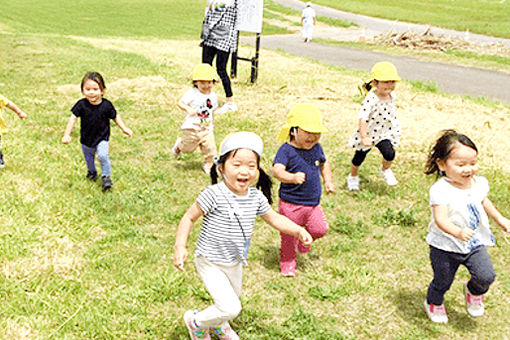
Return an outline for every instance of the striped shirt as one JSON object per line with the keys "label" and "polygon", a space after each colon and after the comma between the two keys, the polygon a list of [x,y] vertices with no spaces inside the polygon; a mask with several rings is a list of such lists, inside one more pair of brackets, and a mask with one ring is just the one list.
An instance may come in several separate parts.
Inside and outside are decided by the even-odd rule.
{"label": "striped shirt", "polygon": [[257,189],[251,186],[246,196],[237,195],[230,191],[224,183],[220,182],[219,184],[211,185],[201,192],[196,201],[204,213],[202,224],[195,251],[195,256],[202,255],[215,264],[234,264],[241,261],[245,262],[256,216],[266,214],[271,208],[265,196]]}

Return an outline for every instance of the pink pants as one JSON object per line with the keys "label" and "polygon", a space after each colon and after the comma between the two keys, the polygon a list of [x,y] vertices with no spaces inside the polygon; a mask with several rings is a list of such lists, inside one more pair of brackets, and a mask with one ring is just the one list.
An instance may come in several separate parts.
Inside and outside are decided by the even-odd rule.
{"label": "pink pants", "polygon": [[[297,205],[284,201],[280,199],[279,204],[279,213],[287,217],[297,224],[304,227],[310,234],[314,240],[323,236],[328,232],[328,225],[321,205],[313,206]],[[296,268],[296,245],[298,251],[301,253],[306,253],[310,250],[310,246],[306,247],[301,244],[296,237],[286,234],[281,233],[280,266],[281,271],[286,272],[290,271],[295,272]]]}

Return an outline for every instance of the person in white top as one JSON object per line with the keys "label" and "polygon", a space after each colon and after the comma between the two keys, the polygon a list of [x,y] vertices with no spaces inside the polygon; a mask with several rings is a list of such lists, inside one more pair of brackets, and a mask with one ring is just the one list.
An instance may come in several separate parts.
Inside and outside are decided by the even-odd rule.
{"label": "person in white top", "polygon": [[213,158],[217,155],[213,127],[214,117],[213,115],[218,106],[218,100],[216,95],[212,89],[217,77],[215,70],[208,64],[203,63],[194,67],[192,75],[193,88],[189,89],[178,102],[178,107],[187,113],[184,121],[181,127],[182,132],[181,137],[178,137],[171,150],[174,157],[178,158],[181,152],[190,153],[194,152],[198,146],[204,156],[203,170],[208,174],[213,164]]}
{"label": "person in white top", "polygon": [[301,21],[302,25],[302,35],[304,39],[304,42],[310,42],[312,39],[313,34],[314,26],[316,23],[316,15],[315,11],[311,6],[311,2],[307,2],[306,6],[302,11]]}
{"label": "person in white top", "polygon": [[442,177],[430,188],[431,217],[426,241],[430,246],[430,256],[434,277],[429,286],[424,306],[427,314],[431,321],[439,323],[447,323],[448,319],[443,302],[445,294],[453,282],[457,269],[462,263],[472,276],[464,286],[466,308],[469,314],[474,317],[482,316],[484,312],[484,295],[496,277],[491,259],[486,247],[496,244],[489,223],[489,216],[507,233],[510,229],[510,220],[501,215],[488,197],[489,187],[487,179],[477,175],[478,170],[477,157],[478,151],[475,145],[468,137],[453,130],[445,130],[435,143],[428,157],[425,174],[436,174]]}
{"label": "person in white top", "polygon": [[365,90],[369,91],[362,103],[361,109],[359,113],[359,127],[349,140],[348,146],[355,149],[355,154],[351,163],[351,171],[347,178],[347,184],[348,190],[359,190],[359,182],[358,169],[373,146],[377,147],[383,156],[381,174],[386,183],[391,186],[399,184],[390,168],[395,157],[395,147],[399,145],[401,132],[400,125],[396,115],[396,108],[394,91],[396,82],[400,80],[396,67],[391,62],[383,61],[375,64],[372,68],[371,72],[372,80],[364,85]]}
{"label": "person in white top", "polygon": [[[195,252],[195,264],[197,271],[215,303],[202,311],[188,310],[184,315],[184,321],[192,339],[210,339],[210,331],[214,332],[220,339],[239,339],[237,333],[233,331],[228,322],[236,317],[241,311],[240,297],[242,282],[242,267],[246,262],[256,216],[261,216],[263,220],[279,231],[295,236],[307,247],[312,243],[312,236],[304,229],[286,217],[275,212],[271,207],[271,182],[269,177],[260,167],[260,160],[263,150],[263,143],[259,136],[250,132],[238,132],[226,137],[220,147],[220,158],[210,171],[211,179],[213,184],[204,190],[182,218],[177,229],[174,258],[174,266],[183,271],[187,256],[186,243],[194,223],[202,216],[202,225]],[[217,169],[220,173],[223,181],[217,184]],[[261,188],[262,192],[252,186],[258,178],[257,187]]]}

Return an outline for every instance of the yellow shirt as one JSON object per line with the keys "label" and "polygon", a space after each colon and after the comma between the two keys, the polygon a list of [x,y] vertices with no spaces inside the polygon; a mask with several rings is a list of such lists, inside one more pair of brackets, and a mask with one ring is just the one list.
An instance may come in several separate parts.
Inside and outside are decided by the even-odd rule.
{"label": "yellow shirt", "polygon": [[4,114],[5,108],[7,105],[8,101],[4,96],[0,95],[0,136],[8,131],[8,128],[5,122],[4,118]]}

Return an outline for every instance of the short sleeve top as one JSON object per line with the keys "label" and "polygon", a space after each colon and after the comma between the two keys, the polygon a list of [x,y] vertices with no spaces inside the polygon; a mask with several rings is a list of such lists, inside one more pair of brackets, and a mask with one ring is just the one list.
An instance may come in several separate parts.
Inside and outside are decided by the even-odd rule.
{"label": "short sleeve top", "polygon": [[81,128],[80,135],[80,143],[88,147],[94,148],[102,141],[108,141],[110,136],[110,119],[116,119],[116,111],[112,103],[108,100],[103,98],[101,103],[97,105],[92,105],[85,97],[76,103],[71,110],[74,115],[80,118],[80,124]]}
{"label": "short sleeve top", "polygon": [[182,102],[192,107],[199,114],[195,115],[187,115],[180,129],[209,130],[213,131],[213,112],[218,106],[218,102],[217,95],[212,91],[208,94],[201,93],[199,89],[194,87],[186,92],[181,99]]}

